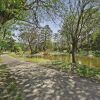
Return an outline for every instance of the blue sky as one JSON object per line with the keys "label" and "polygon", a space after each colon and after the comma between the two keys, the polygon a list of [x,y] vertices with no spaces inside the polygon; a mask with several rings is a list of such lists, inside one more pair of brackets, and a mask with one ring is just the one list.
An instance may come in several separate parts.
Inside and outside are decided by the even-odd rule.
{"label": "blue sky", "polygon": [[57,33],[58,29],[59,31],[61,26],[60,23],[61,25],[61,20],[59,19],[60,20],[56,19],[55,22],[51,21],[52,20],[48,21],[45,21],[40,23],[41,26],[49,25],[53,32],[53,33]]}

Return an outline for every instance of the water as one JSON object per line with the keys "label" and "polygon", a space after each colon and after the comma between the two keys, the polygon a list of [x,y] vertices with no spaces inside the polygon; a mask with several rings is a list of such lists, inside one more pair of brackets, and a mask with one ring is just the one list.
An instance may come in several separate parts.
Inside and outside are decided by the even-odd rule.
{"label": "water", "polygon": [[[100,68],[100,57],[95,57],[81,56],[77,56],[76,59],[79,64],[83,64],[89,66],[89,67],[93,67]],[[43,55],[45,56],[41,56],[42,59],[43,58],[53,60],[65,61],[69,63],[71,62],[71,56],[69,55]],[[40,58],[41,57],[39,56],[37,57]]]}

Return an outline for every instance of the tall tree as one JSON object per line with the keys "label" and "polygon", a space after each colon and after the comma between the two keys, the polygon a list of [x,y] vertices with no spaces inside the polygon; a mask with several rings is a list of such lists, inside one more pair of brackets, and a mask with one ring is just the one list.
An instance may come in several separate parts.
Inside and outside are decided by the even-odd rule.
{"label": "tall tree", "polygon": [[97,14],[99,10],[99,4],[100,4],[99,0],[78,0],[72,1],[74,0],[69,0],[68,4],[68,8],[66,14],[64,18],[64,22],[62,26],[62,34],[68,38],[70,38],[70,42],[72,46],[71,55],[72,53],[72,63],[76,63],[75,55],[78,49],[78,44],[80,40],[84,34],[90,34],[93,30],[99,23],[100,15],[98,14]]}

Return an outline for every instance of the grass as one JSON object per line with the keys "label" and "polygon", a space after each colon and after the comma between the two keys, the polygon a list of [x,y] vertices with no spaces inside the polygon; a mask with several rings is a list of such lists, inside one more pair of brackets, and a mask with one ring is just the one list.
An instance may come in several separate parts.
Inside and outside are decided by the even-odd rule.
{"label": "grass", "polygon": [[22,58],[22,56],[20,55],[18,55],[14,53],[9,53],[8,55],[13,57],[16,58]]}
{"label": "grass", "polygon": [[[71,63],[67,63],[63,61],[64,62],[60,61],[54,61],[42,58],[34,57],[30,58],[24,58],[24,61],[37,63],[45,65],[46,67],[50,66],[48,67],[52,68],[66,72],[70,72],[69,73],[73,70],[74,72],[75,73],[81,77],[83,77],[100,80],[100,68],[96,69],[98,68],[92,68],[88,66],[79,64],[76,65],[76,69],[75,67],[74,71]],[[19,55],[14,54],[10,56],[22,58],[18,56]]]}
{"label": "grass", "polygon": [[14,53],[9,53],[9,55],[15,58],[17,58],[24,61],[37,63],[40,64],[45,64],[53,62],[52,61],[48,59],[35,57],[29,58],[18,55],[17,55]]}
{"label": "grass", "polygon": [[89,78],[95,78],[93,77],[100,79],[100,68],[96,69],[98,68],[91,68],[85,65],[78,65],[78,68],[76,70],[78,75],[82,76],[83,77],[89,77],[87,78],[91,77]]}
{"label": "grass", "polygon": [[3,62],[1,58],[0,59],[0,63],[2,63]]}
{"label": "grass", "polygon": [[88,66],[79,64],[76,64],[76,66],[74,69],[71,63],[69,63],[58,61],[54,61],[51,66],[49,65],[51,68],[52,68],[66,72],[77,74],[78,76],[91,79],[94,80],[96,79],[99,83],[100,81],[100,68],[92,68]]}
{"label": "grass", "polygon": [[13,75],[10,74],[8,69],[7,69],[6,65],[1,65],[0,68],[0,100],[23,100],[21,95],[18,94],[21,94],[19,90],[18,89],[16,81]]}
{"label": "grass", "polygon": [[25,61],[32,62],[36,63],[43,64],[51,63],[51,60],[46,59],[42,58],[38,58],[32,57],[34,58],[25,58]]}

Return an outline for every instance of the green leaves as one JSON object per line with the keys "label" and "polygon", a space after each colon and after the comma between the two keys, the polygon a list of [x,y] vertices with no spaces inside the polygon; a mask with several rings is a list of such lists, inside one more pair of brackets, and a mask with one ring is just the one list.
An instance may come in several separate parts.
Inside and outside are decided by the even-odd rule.
{"label": "green leaves", "polygon": [[0,0],[0,11],[4,10],[6,8],[5,5],[4,1],[2,0]]}
{"label": "green leaves", "polygon": [[60,0],[52,0],[53,3],[56,3]]}
{"label": "green leaves", "polygon": [[25,0],[0,0],[0,16],[1,18],[0,23],[3,24],[10,20],[14,18],[18,15],[20,15],[20,11],[22,11],[24,6],[25,1],[24,3]]}
{"label": "green leaves", "polygon": [[0,46],[4,48],[5,47],[7,46],[7,42],[5,40],[1,40],[0,42]]}
{"label": "green leaves", "polygon": [[77,74],[81,75],[80,76],[92,78],[93,77],[100,76],[100,69],[92,68],[87,67],[89,66],[83,65],[79,65],[77,69]]}

